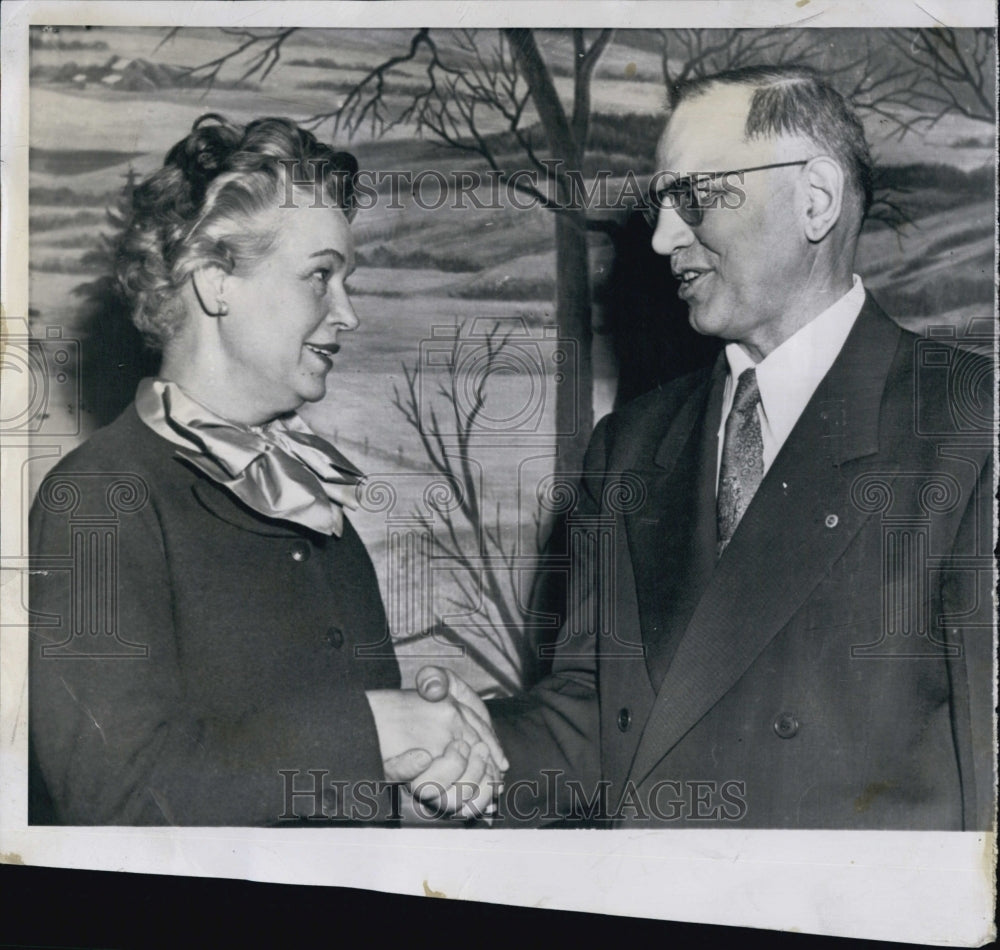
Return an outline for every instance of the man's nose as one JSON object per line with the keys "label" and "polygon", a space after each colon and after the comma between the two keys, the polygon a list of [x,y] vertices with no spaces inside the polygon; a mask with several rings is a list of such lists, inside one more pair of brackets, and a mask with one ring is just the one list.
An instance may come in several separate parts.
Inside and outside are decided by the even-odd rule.
{"label": "man's nose", "polygon": [[359,324],[359,319],[353,307],[349,294],[343,286],[331,286],[330,297],[330,307],[327,316],[328,321],[346,330],[354,330]]}
{"label": "man's nose", "polygon": [[667,207],[659,211],[652,239],[652,246],[655,252],[661,255],[668,256],[675,254],[678,250],[691,245],[695,238],[694,234],[689,225],[683,221],[674,209]]}

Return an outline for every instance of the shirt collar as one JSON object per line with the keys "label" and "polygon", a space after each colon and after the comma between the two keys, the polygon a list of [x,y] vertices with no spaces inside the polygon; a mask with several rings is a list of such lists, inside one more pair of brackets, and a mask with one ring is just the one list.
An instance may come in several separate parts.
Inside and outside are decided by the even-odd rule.
{"label": "shirt collar", "polygon": [[727,386],[726,409],[731,405],[735,381],[746,368],[755,367],[765,421],[778,444],[782,444],[790,433],[809,400],[837,357],[864,304],[865,292],[860,276],[854,274],[852,289],[778,346],[756,365],[743,348],[734,342],[724,348],[730,374]]}

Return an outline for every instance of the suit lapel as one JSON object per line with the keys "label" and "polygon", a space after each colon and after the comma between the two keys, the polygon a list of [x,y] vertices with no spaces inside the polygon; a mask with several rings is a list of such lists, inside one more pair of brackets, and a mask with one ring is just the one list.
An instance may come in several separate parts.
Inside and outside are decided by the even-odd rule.
{"label": "suit lapel", "polygon": [[657,699],[636,752],[630,776],[642,781],[670,749],[727,693],[803,603],[869,516],[849,501],[850,486],[859,473],[871,467],[870,457],[878,452],[878,416],[888,371],[901,331],[869,299],[832,369],[820,384],[758,490],[725,553],[705,585],[659,689]]}
{"label": "suit lapel", "polygon": [[637,512],[625,517],[648,674],[655,689],[661,681],[675,649],[714,566],[715,505],[712,487],[715,467],[716,439],[725,381],[725,361],[721,356],[710,376],[688,397],[654,455],[654,467],[636,472],[647,489],[648,502]]}

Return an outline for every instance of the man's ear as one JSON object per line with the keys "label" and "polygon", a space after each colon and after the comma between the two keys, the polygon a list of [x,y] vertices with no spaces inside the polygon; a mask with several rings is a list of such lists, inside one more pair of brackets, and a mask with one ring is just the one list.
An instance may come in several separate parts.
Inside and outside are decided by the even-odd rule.
{"label": "man's ear", "polygon": [[806,170],[807,190],[805,233],[808,240],[815,243],[824,239],[840,218],[843,208],[845,177],[842,167],[834,160],[826,156],[819,156],[808,163]]}
{"label": "man's ear", "polygon": [[228,312],[228,306],[225,296],[229,275],[224,269],[216,264],[208,264],[194,271],[192,275],[192,282],[197,299],[204,313],[212,317],[225,316]]}

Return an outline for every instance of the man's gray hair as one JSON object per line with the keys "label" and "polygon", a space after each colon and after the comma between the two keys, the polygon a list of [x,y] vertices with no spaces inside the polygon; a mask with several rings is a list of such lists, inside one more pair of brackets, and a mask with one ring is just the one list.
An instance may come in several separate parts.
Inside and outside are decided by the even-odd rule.
{"label": "man's gray hair", "polygon": [[873,162],[862,124],[851,105],[813,69],[805,65],[744,67],[673,84],[670,91],[671,108],[723,85],[745,86],[754,90],[744,130],[747,139],[799,134],[810,139],[842,165],[852,189],[858,198],[862,219],[873,202]]}

